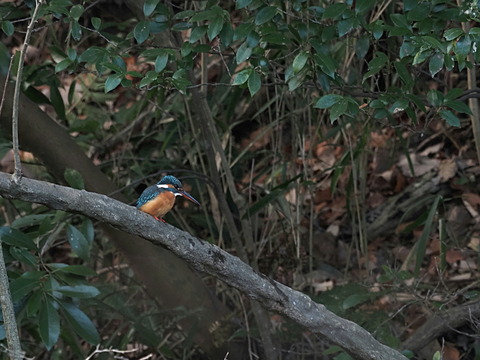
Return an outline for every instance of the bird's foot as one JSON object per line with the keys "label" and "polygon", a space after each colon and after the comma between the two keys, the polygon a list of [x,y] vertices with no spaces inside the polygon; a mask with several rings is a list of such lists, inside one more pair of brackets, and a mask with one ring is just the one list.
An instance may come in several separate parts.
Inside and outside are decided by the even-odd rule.
{"label": "bird's foot", "polygon": [[154,217],[155,219],[159,221],[161,221],[165,223],[167,222],[162,218],[159,218],[155,216]]}

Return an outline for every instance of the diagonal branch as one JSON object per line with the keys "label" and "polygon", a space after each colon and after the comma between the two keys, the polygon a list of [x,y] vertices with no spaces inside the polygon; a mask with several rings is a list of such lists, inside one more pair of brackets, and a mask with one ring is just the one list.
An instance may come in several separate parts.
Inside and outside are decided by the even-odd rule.
{"label": "diagonal branch", "polygon": [[322,336],[346,350],[354,359],[391,360],[399,359],[406,360],[404,356],[392,349],[379,343],[371,334],[357,324],[337,316],[320,304],[316,303],[307,296],[254,271],[250,266],[216,246],[195,237],[170,225],[159,222],[150,216],[136,210],[132,207],[103,195],[70,188],[50,183],[24,178],[20,184],[15,183],[7,173],[0,173],[0,196],[43,204],[51,208],[81,214],[106,223],[126,232],[140,236],[154,244],[166,248],[187,262],[195,269],[212,275],[243,292],[247,296],[259,302],[266,308],[284,315],[313,332]]}

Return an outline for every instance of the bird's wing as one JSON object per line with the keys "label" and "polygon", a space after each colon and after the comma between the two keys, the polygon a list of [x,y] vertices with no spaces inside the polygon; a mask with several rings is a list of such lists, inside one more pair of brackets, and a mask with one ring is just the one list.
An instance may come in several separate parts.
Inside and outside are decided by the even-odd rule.
{"label": "bird's wing", "polygon": [[158,188],[155,186],[151,186],[147,188],[146,188],[137,200],[136,207],[139,208],[146,203],[150,201],[155,198],[158,194]]}

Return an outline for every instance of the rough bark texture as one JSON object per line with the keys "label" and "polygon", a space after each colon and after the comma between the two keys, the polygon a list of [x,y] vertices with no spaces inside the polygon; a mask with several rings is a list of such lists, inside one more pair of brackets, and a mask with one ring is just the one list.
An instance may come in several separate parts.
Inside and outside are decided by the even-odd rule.
{"label": "rough bark texture", "polygon": [[477,302],[466,304],[444,311],[440,311],[434,314],[403,343],[401,347],[412,351],[418,355],[421,355],[423,349],[429,349],[429,343],[444,334],[469,323],[473,324],[478,323],[478,319],[480,318],[480,303],[478,300]]}
{"label": "rough bark texture", "polygon": [[[198,270],[214,276],[241,291],[250,298],[256,300],[269,310],[285,315],[313,332],[323,336],[344,349],[355,359],[375,359],[393,360],[406,358],[396,351],[379,343],[372,335],[357,324],[339,317],[326,309],[323,305],[316,303],[307,296],[275,281],[257,272],[238,258],[207,242],[197,238],[172,226],[156,221],[153,217],[138,211],[134,208],[103,195],[81,191],[54,184],[23,178],[20,184],[15,184],[7,173],[0,175],[0,196],[44,204],[55,209],[82,214],[89,217],[109,224],[128,233],[140,236],[153,244],[166,248]],[[138,240],[134,246],[141,245],[142,241]]]}

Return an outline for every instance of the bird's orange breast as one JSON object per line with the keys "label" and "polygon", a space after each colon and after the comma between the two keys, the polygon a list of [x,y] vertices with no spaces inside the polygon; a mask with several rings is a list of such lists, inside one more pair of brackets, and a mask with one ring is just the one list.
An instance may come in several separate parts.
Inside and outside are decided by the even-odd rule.
{"label": "bird's orange breast", "polygon": [[171,210],[175,202],[175,196],[172,192],[168,191],[164,191],[154,198],[143,205],[139,208],[140,210],[158,218],[162,218],[167,212]]}

